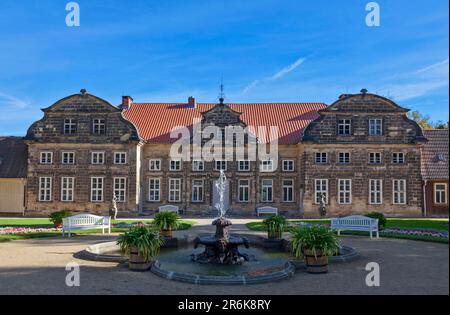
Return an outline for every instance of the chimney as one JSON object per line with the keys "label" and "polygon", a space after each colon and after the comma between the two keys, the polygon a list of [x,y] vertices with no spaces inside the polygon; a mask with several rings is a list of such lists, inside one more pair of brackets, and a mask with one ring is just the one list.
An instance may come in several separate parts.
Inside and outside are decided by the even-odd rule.
{"label": "chimney", "polygon": [[197,108],[197,104],[195,98],[193,96],[189,96],[191,97],[188,97],[188,102],[187,107],[190,108],[195,108],[193,109]]}
{"label": "chimney", "polygon": [[133,98],[130,96],[122,96],[122,105],[121,103],[120,108],[123,110],[127,110],[131,108],[133,102]]}

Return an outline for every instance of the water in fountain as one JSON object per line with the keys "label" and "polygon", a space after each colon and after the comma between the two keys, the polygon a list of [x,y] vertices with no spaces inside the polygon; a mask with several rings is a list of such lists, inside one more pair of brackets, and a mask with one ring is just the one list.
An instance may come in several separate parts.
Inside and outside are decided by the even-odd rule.
{"label": "water in fountain", "polygon": [[227,181],[225,172],[221,169],[219,178],[216,184],[217,191],[219,195],[219,201],[216,205],[218,212],[218,217],[211,223],[216,226],[216,231],[215,235],[201,237],[197,237],[194,241],[194,247],[196,248],[200,245],[205,245],[205,251],[200,254],[194,254],[191,256],[193,261],[204,263],[235,264],[241,264],[251,258],[248,255],[240,253],[238,249],[239,245],[243,245],[247,248],[249,247],[248,240],[243,237],[230,236],[228,231],[230,226],[232,225],[231,221],[225,218],[225,215],[228,209],[226,209],[224,201]]}

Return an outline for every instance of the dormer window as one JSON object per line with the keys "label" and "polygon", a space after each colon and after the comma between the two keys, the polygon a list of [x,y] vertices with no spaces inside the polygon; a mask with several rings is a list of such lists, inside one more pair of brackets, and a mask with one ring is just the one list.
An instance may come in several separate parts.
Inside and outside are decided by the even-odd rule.
{"label": "dormer window", "polygon": [[338,122],[338,135],[351,135],[351,120],[349,119],[339,119]]}
{"label": "dormer window", "polygon": [[382,135],[382,119],[370,119],[369,122],[369,135]]}
{"label": "dormer window", "polygon": [[77,125],[75,120],[73,119],[65,119],[64,122],[64,134],[69,135],[74,134],[76,133],[76,129]]}
{"label": "dormer window", "polygon": [[93,133],[98,135],[102,135],[106,133],[106,128],[105,119],[94,119],[93,122]]}

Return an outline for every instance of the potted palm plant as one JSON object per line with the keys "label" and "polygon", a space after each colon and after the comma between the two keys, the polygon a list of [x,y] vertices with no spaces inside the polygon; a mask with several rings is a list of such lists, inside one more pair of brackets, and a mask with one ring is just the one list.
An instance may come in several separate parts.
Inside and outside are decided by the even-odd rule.
{"label": "potted palm plant", "polygon": [[70,211],[66,210],[62,210],[60,211],[54,212],[49,215],[49,217],[50,221],[54,224],[55,228],[61,228],[63,223],[63,218],[69,217],[72,215]]}
{"label": "potted palm plant", "polygon": [[117,242],[119,246],[121,253],[129,257],[129,266],[130,270],[141,271],[148,270],[151,266],[153,259],[158,256],[163,241],[160,239],[159,232],[146,226],[136,226],[118,237]]}
{"label": "potted palm plant", "polygon": [[280,215],[273,215],[263,221],[268,233],[268,238],[271,240],[277,240],[282,238],[282,234],[287,222],[286,218]]}
{"label": "potted palm plant", "polygon": [[153,223],[160,231],[161,235],[168,238],[172,238],[173,236],[173,230],[178,228],[180,224],[180,218],[177,213],[173,212],[160,212],[155,215],[155,217]]}
{"label": "potted palm plant", "polygon": [[337,254],[339,250],[339,244],[335,233],[329,228],[321,226],[313,226],[311,227],[300,227],[292,230],[291,233],[292,234],[291,247],[292,252],[297,259],[303,258],[307,267],[307,272],[312,273],[328,273],[328,257]]}

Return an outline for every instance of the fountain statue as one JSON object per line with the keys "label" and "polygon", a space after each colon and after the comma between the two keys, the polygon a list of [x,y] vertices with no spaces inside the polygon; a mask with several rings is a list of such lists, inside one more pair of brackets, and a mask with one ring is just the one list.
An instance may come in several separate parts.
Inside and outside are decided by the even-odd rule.
{"label": "fountain statue", "polygon": [[194,254],[191,256],[192,260],[201,263],[234,264],[241,264],[250,259],[248,255],[240,253],[238,249],[239,245],[243,245],[247,248],[249,248],[248,240],[243,237],[229,236],[229,228],[232,224],[230,220],[226,219],[225,215],[228,209],[225,208],[224,203],[225,194],[227,182],[225,172],[221,169],[219,178],[216,184],[217,191],[219,195],[219,200],[216,206],[218,213],[218,217],[211,224],[216,226],[216,231],[215,235],[198,237],[194,240],[194,248],[196,248],[200,245],[205,245],[205,251],[200,254]]}
{"label": "fountain statue", "polygon": [[110,215],[115,221],[117,218],[118,211],[117,202],[117,197],[114,191],[113,195],[112,204],[112,209],[110,211]]}

